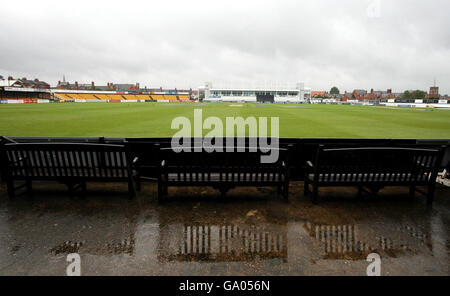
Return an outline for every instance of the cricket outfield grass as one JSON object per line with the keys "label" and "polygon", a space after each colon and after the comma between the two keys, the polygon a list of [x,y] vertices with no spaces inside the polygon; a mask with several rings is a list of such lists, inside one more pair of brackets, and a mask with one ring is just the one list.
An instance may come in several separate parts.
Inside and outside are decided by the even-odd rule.
{"label": "cricket outfield grass", "polygon": [[[6,136],[91,137],[101,136],[110,137],[171,137],[177,130],[171,130],[171,121],[178,116],[185,116],[193,121],[194,109],[201,109],[203,118],[210,116],[217,116],[225,122],[225,117],[279,117],[279,137],[336,138],[405,138],[428,139],[450,139],[450,110],[414,108],[401,108],[366,106],[334,105],[255,104],[251,103],[237,104],[225,103],[62,103],[51,103],[47,104],[0,104],[0,135]],[[205,135],[209,130],[204,130]]]}

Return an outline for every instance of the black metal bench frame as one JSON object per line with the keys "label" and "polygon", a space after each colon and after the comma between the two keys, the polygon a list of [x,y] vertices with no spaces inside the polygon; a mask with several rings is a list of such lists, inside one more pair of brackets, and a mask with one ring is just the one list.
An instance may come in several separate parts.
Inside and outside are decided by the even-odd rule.
{"label": "black metal bench frame", "polygon": [[[386,186],[408,186],[410,198],[414,198],[416,191],[427,196],[427,204],[431,205],[433,201],[437,174],[446,147],[442,145],[441,149],[426,149],[383,147],[343,148],[335,148],[327,149],[324,145],[320,145],[315,157],[314,163],[310,161],[306,161],[304,188],[304,195],[311,195],[310,184],[313,188],[311,198],[312,203],[317,203],[318,193],[318,188],[327,186],[331,187],[338,186],[354,186],[358,187],[358,195],[364,192],[374,195],[382,188]],[[370,167],[363,160],[360,164],[354,163],[350,163],[347,165],[336,166],[323,160],[327,154],[332,153],[343,158],[347,153],[355,155],[362,152],[367,153],[373,152],[379,155],[388,154],[395,155],[395,153],[408,153],[412,158],[409,167],[401,166],[394,161],[388,164],[384,163]],[[427,191],[425,192],[417,188],[417,186],[427,186]],[[364,189],[368,186],[369,190]]]}
{"label": "black metal bench frame", "polygon": [[[260,156],[261,154],[257,152],[214,152],[215,155],[210,162],[201,158],[208,156],[208,152],[192,152],[188,153],[184,152],[186,157],[185,161],[174,161],[170,155],[175,155],[171,148],[161,148],[162,159],[160,169],[158,176],[158,201],[163,201],[167,198],[169,186],[179,187],[198,186],[210,186],[220,191],[222,198],[226,195],[227,191],[236,187],[248,186],[253,187],[260,186],[277,187],[277,192],[283,196],[286,202],[288,200],[289,182],[289,167],[287,163],[287,156],[286,149],[279,149],[279,160],[272,164],[263,164],[253,161],[249,161],[248,156]],[[233,158],[233,164],[229,165],[223,163],[219,164],[213,160],[222,160]],[[169,177],[176,175],[175,179]]]}
{"label": "black metal bench frame", "polygon": [[[81,189],[84,195],[86,192],[86,182],[128,182],[128,194],[130,199],[135,196],[135,190],[132,163],[137,161],[137,159],[132,160],[131,155],[125,145],[98,144],[84,143],[8,143],[1,146],[2,176],[7,184],[8,197],[13,198],[17,189],[25,187],[30,195],[32,190],[32,181],[56,181],[66,185],[71,196],[76,189]],[[24,181],[24,183],[16,188],[15,181]]]}

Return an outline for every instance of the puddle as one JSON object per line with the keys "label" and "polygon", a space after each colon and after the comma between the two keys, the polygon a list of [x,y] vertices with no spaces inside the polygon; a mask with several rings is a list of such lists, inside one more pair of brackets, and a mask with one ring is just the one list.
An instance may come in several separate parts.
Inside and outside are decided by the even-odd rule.
{"label": "puddle", "polygon": [[[0,274],[14,274],[17,270],[40,269],[45,274],[58,274],[54,266],[65,266],[65,256],[70,253],[79,253],[82,258],[87,258],[85,271],[102,274],[152,274],[156,275],[203,274],[225,275],[230,274],[267,275],[322,274],[348,274],[365,275],[367,254],[379,253],[384,263],[383,269],[390,274],[435,274],[448,275],[449,249],[449,222],[447,207],[434,206],[433,212],[426,211],[423,204],[380,202],[376,203],[330,202],[315,206],[306,201],[296,201],[295,197],[287,204],[268,189],[264,194],[268,198],[255,200],[239,199],[239,196],[261,194],[260,189],[241,189],[227,201],[178,199],[161,205],[154,201],[142,200],[128,201],[119,197],[94,196],[80,202],[67,198],[35,198],[33,204],[26,200],[0,204],[3,210],[0,214],[0,235],[2,239],[0,253]],[[205,192],[204,196],[209,196],[209,189],[201,188],[198,192]],[[175,197],[187,191],[178,190],[172,193]],[[145,190],[156,189],[150,184]],[[192,195],[197,195],[197,190],[191,190]],[[27,252],[22,252],[22,246],[26,246]]]}

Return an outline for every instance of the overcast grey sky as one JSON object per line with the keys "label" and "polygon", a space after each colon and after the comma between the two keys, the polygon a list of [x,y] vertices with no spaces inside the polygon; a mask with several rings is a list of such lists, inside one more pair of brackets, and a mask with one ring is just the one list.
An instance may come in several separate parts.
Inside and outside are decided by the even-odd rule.
{"label": "overcast grey sky", "polygon": [[266,81],[303,82],[314,90],[328,90],[335,84],[343,91],[356,88],[393,89],[396,93],[408,89],[428,89],[436,78],[441,94],[450,93],[450,0],[381,0],[249,1],[245,0],[209,1],[60,1],[35,1],[1,1],[0,6],[0,75],[33,78],[38,77],[54,85],[65,73],[67,80],[103,85],[107,82],[124,83],[140,82],[141,86],[156,87],[197,87],[207,81],[217,82],[228,81],[242,84]]}

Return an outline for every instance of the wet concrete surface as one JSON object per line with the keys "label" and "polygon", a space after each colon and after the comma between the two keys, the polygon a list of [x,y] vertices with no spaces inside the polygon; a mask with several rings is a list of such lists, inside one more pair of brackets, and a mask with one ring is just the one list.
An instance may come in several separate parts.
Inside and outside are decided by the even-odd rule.
{"label": "wet concrete surface", "polygon": [[159,205],[156,200],[156,184],[146,183],[136,199],[128,201],[126,184],[88,184],[88,194],[85,199],[78,197],[69,197],[64,186],[56,184],[33,184],[33,196],[19,195],[11,201],[7,198],[4,184],[0,191],[0,275],[65,275],[68,263],[66,259],[67,254],[76,252],[81,256],[81,275],[365,275],[368,264],[366,258],[369,253],[377,252],[381,257],[381,275],[450,275],[450,188],[438,185],[432,209],[426,206],[424,197],[418,194],[413,202],[408,198],[408,188],[386,188],[375,198],[357,199],[355,188],[325,188],[320,190],[321,203],[315,206],[303,194],[303,182],[293,182],[288,204],[271,188],[238,188],[229,192],[226,199],[220,200],[218,192],[210,188],[169,188],[169,202]]}

